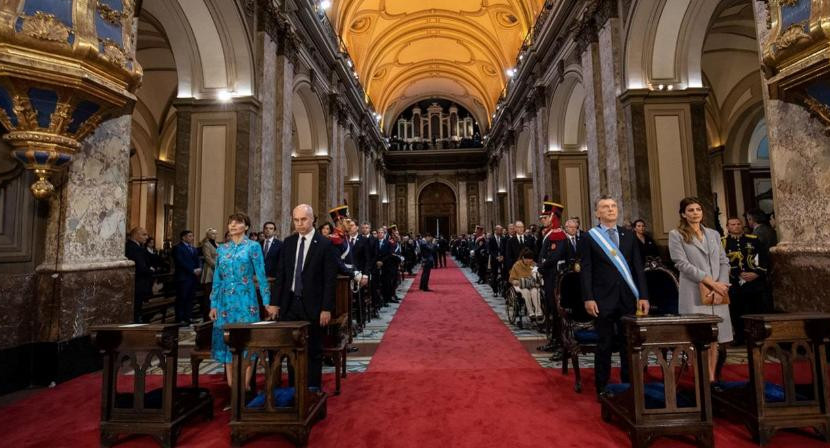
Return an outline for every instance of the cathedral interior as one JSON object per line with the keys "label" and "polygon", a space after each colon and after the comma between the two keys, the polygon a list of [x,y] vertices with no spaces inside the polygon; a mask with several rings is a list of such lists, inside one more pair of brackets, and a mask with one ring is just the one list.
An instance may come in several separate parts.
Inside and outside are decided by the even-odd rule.
{"label": "cathedral interior", "polygon": [[[143,227],[159,251],[169,250],[188,229],[200,240],[210,228],[223,235],[227,216],[240,211],[250,217],[252,232],[273,221],[279,240],[293,234],[292,209],[309,203],[322,224],[329,209],[347,203],[352,219],[374,229],[395,224],[401,234],[468,235],[516,222],[538,223],[540,206],[547,199],[563,205],[562,217],[578,219],[586,230],[598,224],[594,206],[605,194],[617,199],[620,226],[642,220],[665,258],[671,231],[678,226],[677,203],[686,196],[699,197],[706,226],[724,233],[729,220],[758,210],[774,224],[778,244],[770,248],[769,286],[777,312],[816,314],[830,311],[830,224],[830,167],[830,5],[817,0],[0,0],[0,395],[67,383],[101,369],[101,355],[92,335],[95,326],[132,323],[135,267],[124,252],[129,230]],[[330,412],[320,433],[335,431],[338,401],[349,396],[330,398]]]}

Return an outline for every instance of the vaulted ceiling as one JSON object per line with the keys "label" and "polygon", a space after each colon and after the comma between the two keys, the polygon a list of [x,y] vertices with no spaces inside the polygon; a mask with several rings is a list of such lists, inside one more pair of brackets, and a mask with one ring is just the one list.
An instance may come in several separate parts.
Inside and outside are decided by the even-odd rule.
{"label": "vaulted ceiling", "polygon": [[519,50],[545,0],[335,0],[328,14],[353,59],[356,71],[375,107],[383,115],[387,130],[393,118],[414,101],[434,97],[451,99],[468,108],[485,127],[507,80],[506,70],[513,67]]}

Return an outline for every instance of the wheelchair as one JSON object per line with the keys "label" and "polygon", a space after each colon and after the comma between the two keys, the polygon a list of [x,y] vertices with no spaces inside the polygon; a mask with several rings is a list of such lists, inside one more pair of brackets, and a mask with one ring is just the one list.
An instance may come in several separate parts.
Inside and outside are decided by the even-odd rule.
{"label": "wheelchair", "polygon": [[529,312],[527,308],[526,301],[519,289],[519,288],[508,282],[504,282],[507,316],[510,323],[521,329],[524,329],[523,319],[525,319],[536,328],[539,332],[545,332],[548,314],[545,304],[542,280],[541,276],[538,272],[534,272],[533,276],[530,280],[530,287],[525,289],[535,289],[540,296],[541,318],[534,320],[530,319]]}

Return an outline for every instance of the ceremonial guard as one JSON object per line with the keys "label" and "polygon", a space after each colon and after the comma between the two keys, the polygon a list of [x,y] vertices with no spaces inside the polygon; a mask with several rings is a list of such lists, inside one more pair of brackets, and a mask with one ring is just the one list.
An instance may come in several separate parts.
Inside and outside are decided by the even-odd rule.
{"label": "ceremonial guard", "polygon": [[378,252],[377,261],[381,274],[381,292],[384,303],[397,303],[400,301],[395,294],[396,282],[398,278],[399,268],[401,260],[401,248],[399,242],[396,225],[393,224],[387,228],[386,234],[380,242]]}
{"label": "ceremonial guard", "polygon": [[331,219],[334,224],[334,228],[329,238],[337,250],[339,255],[339,270],[341,275],[354,276],[353,248],[350,243],[348,235],[350,230],[345,227],[349,216],[348,211],[348,206],[344,200],[344,205],[338,206],[328,211]]}
{"label": "ceremonial guard", "polygon": [[727,223],[728,236],[722,237],[722,244],[730,263],[730,288],[729,292],[730,300],[730,315],[735,335],[735,343],[740,345],[744,343],[743,321],[742,316],[748,314],[766,313],[772,311],[767,305],[768,290],[766,280],[768,262],[767,257],[768,252],[757,235],[744,233],[743,224],[739,218],[730,218]]}
{"label": "ceremonial guard", "polygon": [[[561,217],[564,210],[564,205],[552,202],[546,195],[540,215],[540,221],[542,228],[539,244],[538,266],[544,281],[544,298],[549,314],[554,314],[555,303],[554,298],[559,260],[566,260],[566,244],[567,236],[561,227]],[[542,348],[553,352],[558,341],[556,337],[560,332],[552,330],[550,341]],[[555,325],[559,320],[553,319]]]}

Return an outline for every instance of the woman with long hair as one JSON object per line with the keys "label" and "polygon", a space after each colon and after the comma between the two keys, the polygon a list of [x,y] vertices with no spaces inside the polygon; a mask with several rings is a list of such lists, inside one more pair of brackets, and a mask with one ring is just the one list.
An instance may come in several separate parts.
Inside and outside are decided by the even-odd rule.
{"label": "woman with long hair", "polygon": [[[225,324],[238,323],[252,323],[260,320],[260,312],[254,276],[256,276],[263,304],[272,318],[277,314],[277,306],[270,306],[270,291],[265,271],[262,250],[259,244],[249,239],[246,234],[250,226],[250,218],[241,212],[230,215],[227,222],[229,238],[217,248],[217,264],[214,272],[210,316],[214,322],[212,342],[212,355],[215,360],[225,364],[228,386],[232,385],[232,356],[224,341],[223,332]],[[245,372],[245,384],[249,384],[252,373],[249,363]]]}
{"label": "woman with long hair", "polygon": [[640,250],[642,258],[644,261],[648,258],[660,258],[659,250],[653,238],[649,235],[645,221],[641,219],[637,219],[632,224],[632,229],[633,229],[637,244]]}
{"label": "woman with long hair", "polygon": [[319,226],[317,230],[321,233],[321,235],[327,238],[330,238],[334,228],[333,224],[329,222],[324,222],[323,224]]}
{"label": "woman with long hair", "polygon": [[[697,198],[688,197],[681,200],[679,209],[680,217],[678,228],[669,232],[669,249],[670,255],[680,273],[679,292],[679,313],[684,314],[712,314],[722,318],[722,322],[718,324],[718,342],[709,349],[709,375],[711,381],[716,381],[722,359],[718,355],[719,344],[725,349],[724,344],[732,341],[733,336],[728,304],[726,303],[729,287],[729,262],[721,243],[721,237],[719,233],[702,225],[704,211],[701,203]],[[706,291],[705,295],[710,304],[703,304],[704,295],[700,291]]]}

